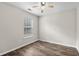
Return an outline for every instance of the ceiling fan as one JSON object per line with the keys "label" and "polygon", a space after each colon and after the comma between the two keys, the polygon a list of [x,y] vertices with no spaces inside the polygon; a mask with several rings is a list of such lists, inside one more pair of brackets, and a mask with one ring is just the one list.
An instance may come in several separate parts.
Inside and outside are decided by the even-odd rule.
{"label": "ceiling fan", "polygon": [[[52,4],[48,2],[40,2],[39,5],[35,5],[31,7],[34,8],[41,8],[41,13],[43,13],[46,7],[47,8],[53,8],[54,6],[52,2]],[[32,9],[27,9],[30,10]]]}

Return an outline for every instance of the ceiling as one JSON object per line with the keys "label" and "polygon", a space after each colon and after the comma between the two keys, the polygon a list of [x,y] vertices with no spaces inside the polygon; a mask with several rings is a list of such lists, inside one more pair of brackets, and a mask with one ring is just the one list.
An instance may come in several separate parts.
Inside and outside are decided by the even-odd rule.
{"label": "ceiling", "polygon": [[[32,6],[38,6],[39,4],[39,2],[7,2],[10,4],[22,9],[27,11],[28,12],[29,12],[38,16],[40,16],[50,14],[61,11],[72,8],[76,8],[79,4],[79,2],[48,2],[46,3],[53,4],[54,7],[52,8],[46,8],[43,13],[39,12],[41,11],[41,8],[32,8]],[[31,10],[30,12],[28,9],[29,7]]]}

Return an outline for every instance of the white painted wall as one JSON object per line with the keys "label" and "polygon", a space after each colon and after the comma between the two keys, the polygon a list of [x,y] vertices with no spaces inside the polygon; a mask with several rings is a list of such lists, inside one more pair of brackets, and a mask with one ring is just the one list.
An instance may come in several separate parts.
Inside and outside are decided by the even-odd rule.
{"label": "white painted wall", "polygon": [[[38,31],[37,26],[38,28],[38,17],[28,13],[22,10],[20,10],[20,9],[13,6],[7,5],[9,4],[1,3],[0,4],[0,55],[6,52],[7,50],[7,52],[12,49],[14,49],[18,47],[23,45],[24,43],[25,45],[35,41],[37,40]],[[26,39],[24,39],[24,17],[28,15],[30,15],[32,17],[33,21],[33,27],[34,25],[33,30],[33,37]]]}
{"label": "white painted wall", "polygon": [[76,47],[79,52],[79,6],[77,9],[77,22],[76,23],[77,27],[77,31],[76,35],[77,33],[77,37],[76,40],[77,38],[76,43]]}
{"label": "white painted wall", "polygon": [[49,42],[63,45],[75,47],[76,43],[76,27],[75,29],[76,25],[75,23],[76,23],[75,19],[76,21],[76,9],[74,8],[67,10],[56,13],[49,15],[40,17],[40,21],[39,19],[40,23],[39,21],[40,26],[39,24],[40,34],[40,40],[46,41]]}

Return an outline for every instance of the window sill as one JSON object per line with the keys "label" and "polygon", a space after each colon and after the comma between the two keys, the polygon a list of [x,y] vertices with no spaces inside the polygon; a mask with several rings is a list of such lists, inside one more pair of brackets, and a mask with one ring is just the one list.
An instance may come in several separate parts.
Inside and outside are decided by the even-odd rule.
{"label": "window sill", "polygon": [[30,38],[34,36],[25,36],[27,37],[23,37],[26,38]]}

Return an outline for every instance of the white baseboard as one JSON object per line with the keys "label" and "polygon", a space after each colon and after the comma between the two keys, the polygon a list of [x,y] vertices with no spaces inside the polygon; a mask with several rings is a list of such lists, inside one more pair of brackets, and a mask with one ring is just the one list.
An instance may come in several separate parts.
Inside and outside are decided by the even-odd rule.
{"label": "white baseboard", "polygon": [[77,48],[74,46],[63,44],[58,43],[49,41],[47,40],[42,40],[38,39],[41,41],[52,43],[65,46],[70,47]]}
{"label": "white baseboard", "polygon": [[14,48],[5,52],[1,53],[0,52],[0,56],[10,52],[20,48],[27,45],[37,41],[39,40],[34,40],[26,44],[25,42],[24,44]]}
{"label": "white baseboard", "polygon": [[[38,39],[38,40],[35,40],[28,43],[26,44],[25,42],[24,44],[17,47],[5,52],[1,53],[0,54],[1,55],[3,55],[10,52],[20,48],[27,45],[37,41],[39,40],[42,41],[46,42],[53,43],[61,45],[64,45],[62,44],[57,43],[44,40],[42,40]],[[77,47],[65,45],[64,46],[72,47],[76,48]],[[79,50],[77,48],[78,52],[79,52]]]}

